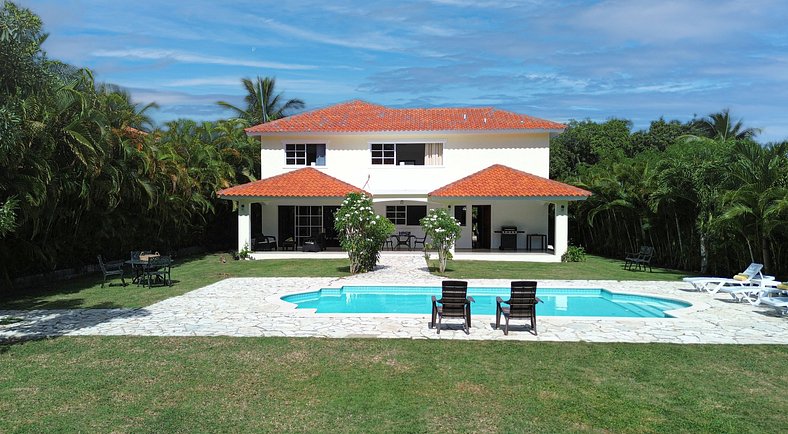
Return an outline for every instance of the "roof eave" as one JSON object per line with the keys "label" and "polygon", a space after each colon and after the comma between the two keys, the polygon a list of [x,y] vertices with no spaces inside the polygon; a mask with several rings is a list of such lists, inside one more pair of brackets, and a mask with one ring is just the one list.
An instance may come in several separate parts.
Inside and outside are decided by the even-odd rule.
{"label": "roof eave", "polygon": [[587,199],[591,195],[565,196],[467,196],[429,195],[428,198],[438,200],[444,199],[451,200],[461,199],[482,200],[482,199],[489,200],[530,200],[553,201],[561,200],[572,201],[582,201]]}
{"label": "roof eave", "polygon": [[326,136],[349,135],[391,135],[414,134],[440,134],[444,135],[459,134],[476,134],[480,135],[489,134],[557,134],[563,132],[566,128],[558,128],[546,129],[543,128],[539,129],[502,129],[480,130],[477,129],[469,130],[379,130],[342,132],[326,131],[298,131],[276,132],[258,132],[245,130],[248,137],[274,136]]}

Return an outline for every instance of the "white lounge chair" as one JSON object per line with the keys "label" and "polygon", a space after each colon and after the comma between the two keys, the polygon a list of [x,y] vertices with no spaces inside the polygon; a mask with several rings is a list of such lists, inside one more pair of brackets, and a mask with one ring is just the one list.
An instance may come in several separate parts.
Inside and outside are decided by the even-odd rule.
{"label": "white lounge chair", "polygon": [[760,272],[764,265],[756,263],[752,263],[743,272],[736,275],[731,278],[715,277],[684,277],[683,281],[691,284],[696,291],[704,291],[712,294],[716,293],[725,287],[731,287],[760,286],[763,281],[775,280],[773,276],[765,276]]}
{"label": "white lounge chair", "polygon": [[757,305],[760,297],[765,294],[768,294],[775,291],[775,288],[783,284],[779,281],[764,279],[752,279],[753,285],[731,286],[723,286],[716,292],[729,294],[738,302],[748,301],[750,304]]}
{"label": "white lounge chair", "polygon": [[[761,292],[757,300],[752,304],[766,306],[772,308],[780,315],[784,315],[788,314],[788,296],[784,296],[788,293],[788,283],[782,283],[773,288],[768,289]],[[769,296],[774,293],[782,294],[779,296]]]}

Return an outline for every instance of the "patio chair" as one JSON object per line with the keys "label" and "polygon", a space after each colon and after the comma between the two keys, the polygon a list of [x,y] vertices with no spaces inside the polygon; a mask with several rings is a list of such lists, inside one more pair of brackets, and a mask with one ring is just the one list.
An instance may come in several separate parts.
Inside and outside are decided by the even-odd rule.
{"label": "patio chair", "polygon": [[171,273],[171,267],[172,261],[169,256],[155,256],[149,258],[147,263],[143,268],[143,277],[150,289],[152,287],[154,280],[158,282],[159,281],[168,286],[172,286]]}
{"label": "patio chair", "polygon": [[272,236],[267,236],[261,233],[256,237],[252,239],[252,247],[254,251],[272,250],[275,251],[278,249],[278,245],[276,237]]}
{"label": "patio chair", "polygon": [[645,246],[640,246],[640,250],[637,252],[630,252],[625,255],[625,261],[624,268],[631,270],[633,266],[637,265],[638,269],[642,264],[644,268],[647,264],[651,270],[650,261],[654,251],[653,247]]}
{"label": "patio chair", "polygon": [[441,326],[443,318],[459,318],[463,319],[463,328],[466,334],[469,334],[469,329],[471,326],[471,303],[476,301],[471,297],[467,297],[467,281],[453,281],[447,280],[442,282],[442,294],[440,300],[432,295],[432,319],[429,328],[436,327],[436,316],[437,318],[437,334],[440,334]]}
{"label": "patio chair", "polygon": [[423,246],[422,247],[422,248],[426,248],[426,243],[427,235],[425,234],[424,236],[420,238],[418,237],[414,237],[413,247],[414,249],[419,245]]}
{"label": "patio chair", "polygon": [[537,336],[536,317],[536,304],[542,301],[536,296],[537,282],[533,281],[513,281],[511,284],[511,292],[509,300],[504,301],[501,297],[496,297],[496,318],[495,329],[497,330],[500,326],[500,321],[502,314],[505,319],[504,335],[508,335],[509,325],[509,319],[530,319],[530,328],[533,334]]}
{"label": "patio chair", "polygon": [[762,282],[767,281],[774,280],[774,276],[766,276],[761,273],[763,265],[756,263],[751,263],[743,272],[733,276],[732,278],[716,277],[686,277],[681,280],[692,285],[695,290],[707,292],[711,294],[715,294],[725,287],[760,286]]}
{"label": "patio chair", "polygon": [[325,233],[321,233],[316,236],[309,237],[304,240],[302,247],[302,251],[307,252],[317,252],[322,251],[326,249],[325,244],[326,244]]}
{"label": "patio chair", "polygon": [[[108,277],[120,276],[122,284],[122,286],[126,286],[124,275],[123,264],[123,260],[107,262],[105,263],[101,255],[97,255],[98,263],[103,275],[103,280],[101,284],[101,288],[103,289]],[[112,282],[108,285],[112,287]]]}

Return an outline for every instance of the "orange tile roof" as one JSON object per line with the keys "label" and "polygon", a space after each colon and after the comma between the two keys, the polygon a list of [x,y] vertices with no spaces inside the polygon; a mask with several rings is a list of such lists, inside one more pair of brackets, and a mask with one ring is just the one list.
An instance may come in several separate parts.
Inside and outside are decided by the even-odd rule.
{"label": "orange tile roof", "polygon": [[562,131],[566,126],[559,123],[489,107],[447,108],[391,108],[356,100],[302,113],[251,127],[244,130],[251,135],[259,135],[267,133],[348,132],[419,131],[484,131],[507,130],[539,130]]}
{"label": "orange tile roof", "polygon": [[443,197],[575,197],[582,199],[592,194],[588,191],[563,183],[538,176],[502,165],[496,164],[432,191],[428,196]]}
{"label": "orange tile roof", "polygon": [[365,191],[350,184],[330,176],[314,168],[307,167],[264,179],[220,190],[217,195],[224,198],[243,197],[343,197],[351,192],[367,193]]}

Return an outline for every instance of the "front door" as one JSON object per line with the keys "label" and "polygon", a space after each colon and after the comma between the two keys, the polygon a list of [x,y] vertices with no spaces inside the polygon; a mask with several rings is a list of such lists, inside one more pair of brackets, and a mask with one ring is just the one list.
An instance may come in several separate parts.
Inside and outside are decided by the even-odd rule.
{"label": "front door", "polygon": [[473,237],[472,248],[477,249],[491,249],[491,205],[472,205],[472,221]]}

